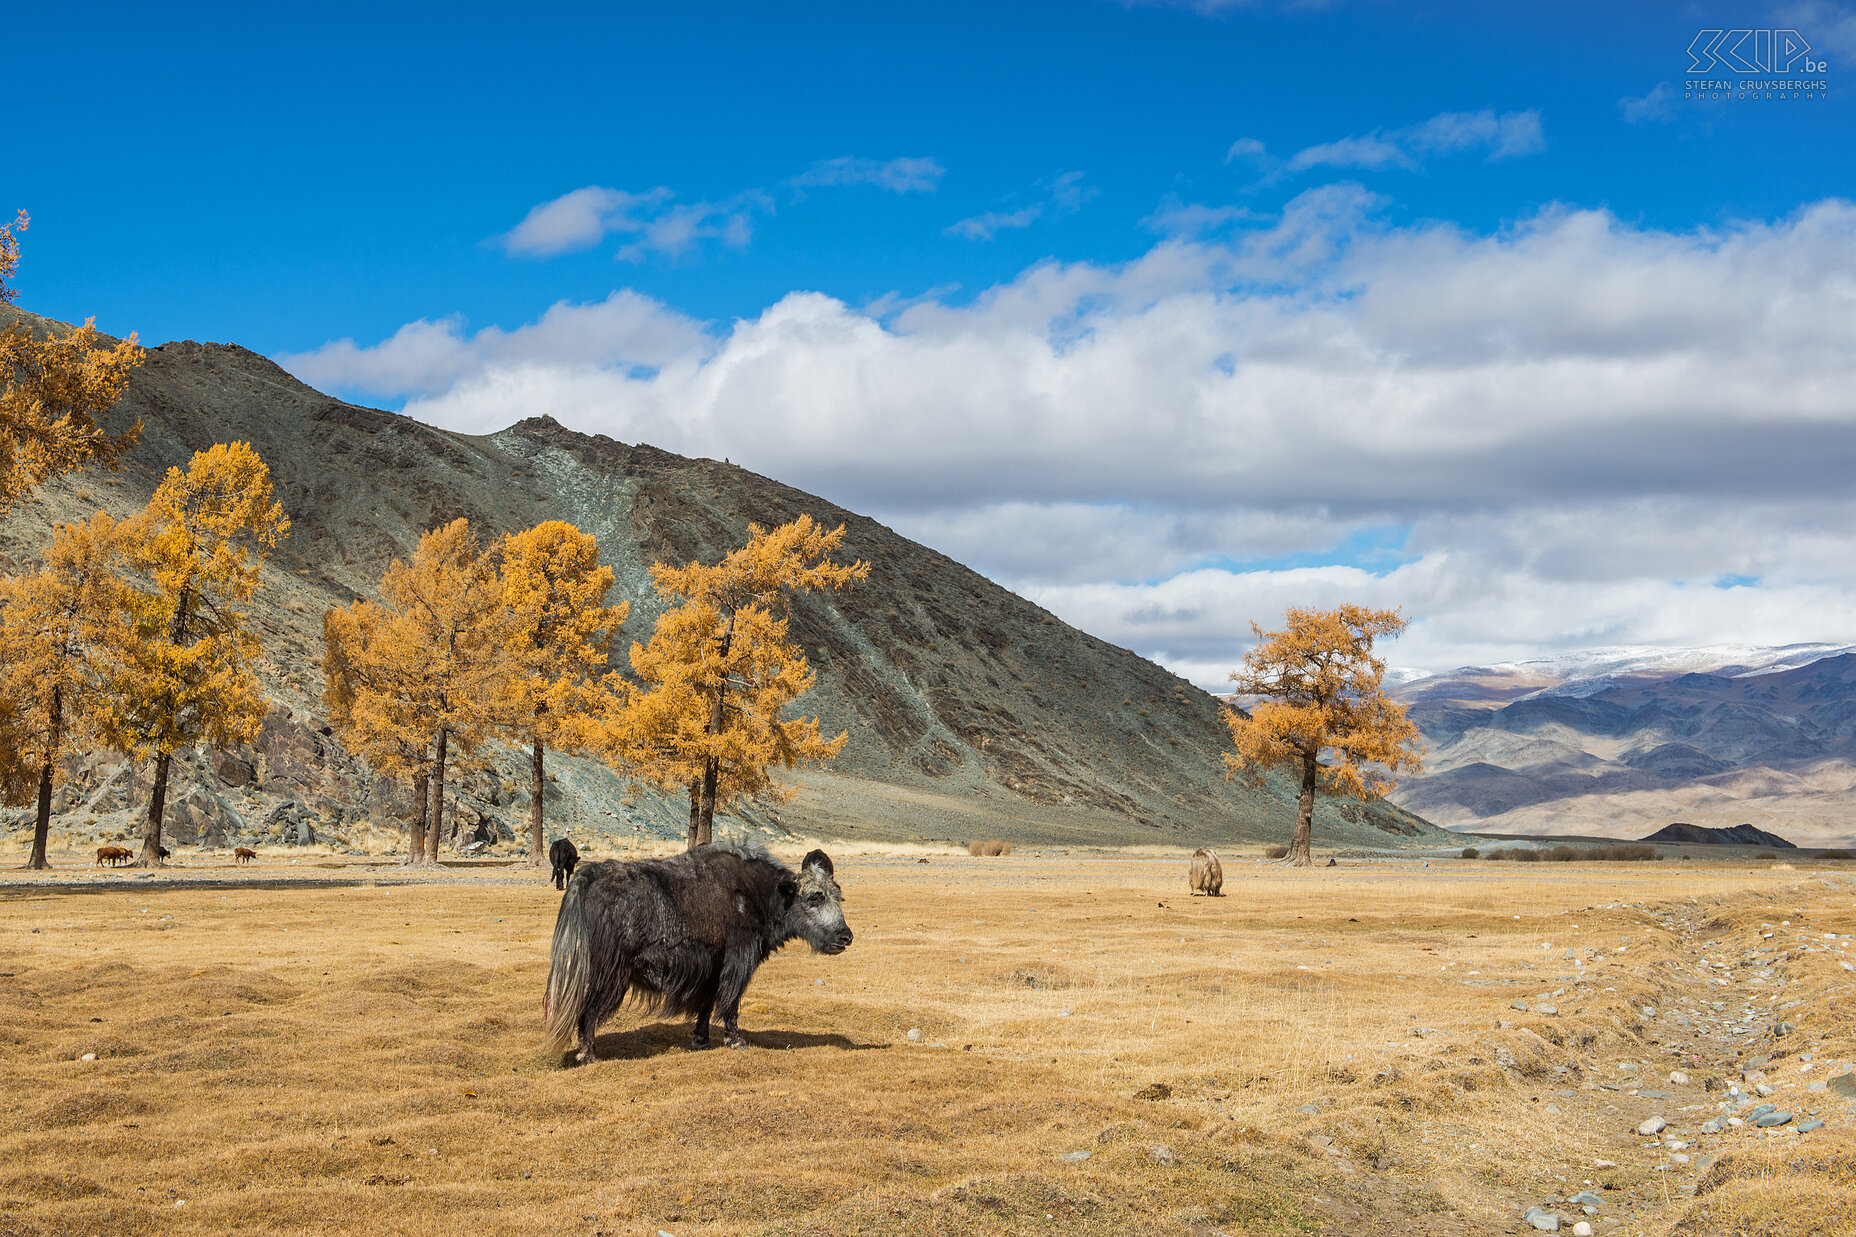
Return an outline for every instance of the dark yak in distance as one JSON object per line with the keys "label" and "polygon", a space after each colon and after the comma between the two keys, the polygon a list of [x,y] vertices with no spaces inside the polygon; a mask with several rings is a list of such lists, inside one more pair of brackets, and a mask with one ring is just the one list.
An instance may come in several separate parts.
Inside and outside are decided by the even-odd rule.
{"label": "dark yak in distance", "polygon": [[753,841],[725,841],[661,860],[590,862],[570,881],[557,918],[544,1014],[551,1045],[558,1052],[578,1039],[580,1062],[595,1061],[594,1038],[599,1024],[617,1010],[629,990],[644,1008],[696,1016],[691,1048],[708,1048],[710,1011],[720,1008],[729,1047],[746,1046],[737,1024],[739,1001],[759,963],[790,940],[800,937],[822,954],[838,954],[852,943],[831,861],[820,849],[809,852],[795,875]]}
{"label": "dark yak in distance", "polygon": [[575,868],[579,860],[577,849],[568,838],[559,838],[552,843],[549,850],[549,858],[553,868],[552,879],[556,889],[565,889],[567,881],[571,879]]}

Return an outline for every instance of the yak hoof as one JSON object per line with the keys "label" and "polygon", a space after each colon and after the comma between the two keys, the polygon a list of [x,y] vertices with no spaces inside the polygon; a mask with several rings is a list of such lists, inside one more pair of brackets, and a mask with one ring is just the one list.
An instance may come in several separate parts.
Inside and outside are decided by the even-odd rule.
{"label": "yak hoof", "polygon": [[712,1047],[712,1043],[710,1039],[706,1037],[702,1037],[692,1036],[690,1043],[690,1050],[695,1051],[707,1050]]}
{"label": "yak hoof", "polygon": [[581,1064],[591,1064],[601,1060],[596,1054],[592,1046],[588,1045],[576,1054],[577,1061]]}
{"label": "yak hoof", "polygon": [[748,1042],[743,1034],[737,1033],[729,1033],[725,1038],[725,1045],[731,1049],[744,1049],[748,1047]]}

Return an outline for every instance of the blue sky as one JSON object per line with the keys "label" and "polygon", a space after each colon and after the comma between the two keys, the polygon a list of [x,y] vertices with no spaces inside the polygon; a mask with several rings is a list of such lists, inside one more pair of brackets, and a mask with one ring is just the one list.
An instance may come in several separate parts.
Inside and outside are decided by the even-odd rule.
{"label": "blue sky", "polygon": [[[1802,489],[1788,478],[1795,459],[1843,460],[1853,421],[1831,378],[1848,363],[1813,326],[1847,321],[1855,135],[1842,65],[1856,50],[1856,17],[1836,4],[1035,4],[610,6],[527,15],[504,6],[98,9],[81,26],[42,6],[13,14],[0,209],[32,212],[18,285],[26,308],[144,337],[235,340],[348,397],[478,432],[545,410],[578,427],[732,459],[878,514],[1096,630],[1207,680],[1284,600],[1365,591],[1415,612],[1412,658],[1438,665],[1600,643],[1850,639],[1856,584],[1809,566],[1852,497],[1835,466]],[[1703,27],[1796,28],[1828,64],[1826,99],[1683,102],[1686,48]],[[1777,406],[1724,402],[1711,315],[1742,314],[1772,333],[1756,355],[1807,387],[1763,386]],[[1756,580],[1704,614],[1680,600],[1690,580]],[[1298,470],[1292,429],[1305,421],[1336,465]],[[1719,522],[1709,554],[1692,547],[1700,509]],[[1582,599],[1550,623],[1537,601]]]}

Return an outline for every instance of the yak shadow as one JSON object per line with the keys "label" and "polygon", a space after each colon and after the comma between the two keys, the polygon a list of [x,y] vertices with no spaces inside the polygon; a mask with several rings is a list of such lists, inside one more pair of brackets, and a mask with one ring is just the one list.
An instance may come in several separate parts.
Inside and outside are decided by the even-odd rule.
{"label": "yak shadow", "polygon": [[[669,1021],[642,1024],[627,1030],[602,1033],[595,1038],[595,1050],[601,1061],[635,1061],[676,1053],[691,1053],[689,1042],[693,1024],[689,1021]],[[779,1051],[812,1048],[833,1048],[845,1051],[879,1050],[890,1045],[858,1042],[839,1034],[825,1034],[775,1029],[744,1029],[742,1033],[748,1042],[748,1050]],[[712,1026],[713,1047],[703,1051],[711,1053],[727,1053],[736,1051],[723,1046],[720,1023]],[[573,1051],[563,1057],[563,1065],[570,1067],[577,1066]]]}

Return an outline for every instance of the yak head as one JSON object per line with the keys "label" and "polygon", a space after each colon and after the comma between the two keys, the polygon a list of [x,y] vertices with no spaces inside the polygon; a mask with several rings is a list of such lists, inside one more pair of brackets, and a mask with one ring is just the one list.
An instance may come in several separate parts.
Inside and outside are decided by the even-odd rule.
{"label": "yak head", "polygon": [[835,879],[832,861],[823,851],[815,849],[807,854],[796,877],[781,882],[781,892],[787,900],[785,925],[790,935],[805,939],[816,952],[829,955],[841,953],[852,943],[853,935],[844,918],[841,891]]}

